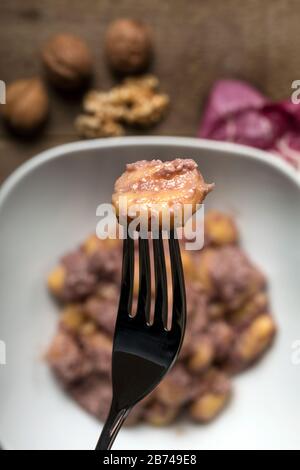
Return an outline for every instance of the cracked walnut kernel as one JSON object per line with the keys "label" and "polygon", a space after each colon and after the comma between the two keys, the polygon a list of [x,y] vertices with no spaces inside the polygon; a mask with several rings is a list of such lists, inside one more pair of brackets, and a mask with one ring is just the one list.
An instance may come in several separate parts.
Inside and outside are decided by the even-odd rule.
{"label": "cracked walnut kernel", "polygon": [[125,80],[119,85],[106,92],[101,92],[92,90],[85,96],[83,105],[84,111],[76,120],[75,125],[81,137],[90,138],[118,136],[125,134],[125,126],[137,126],[148,127],[154,125],[162,119],[169,105],[169,99],[167,95],[158,92],[159,81],[156,77],[149,75],[139,78],[129,78]]}

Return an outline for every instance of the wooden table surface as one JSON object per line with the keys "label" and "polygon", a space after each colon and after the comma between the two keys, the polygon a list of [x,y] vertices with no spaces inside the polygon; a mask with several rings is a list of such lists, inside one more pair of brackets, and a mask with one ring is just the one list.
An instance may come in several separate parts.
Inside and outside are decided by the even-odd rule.
{"label": "wooden table surface", "polygon": [[[291,95],[291,81],[300,78],[300,30],[299,26],[300,0],[140,0],[41,0],[1,0],[0,9],[0,78],[7,83],[18,78],[35,76],[40,73],[39,47],[51,33],[70,32],[78,34],[85,38],[92,48],[95,59],[95,73],[94,86],[105,89],[112,84],[113,80],[105,64],[102,45],[106,26],[113,19],[124,16],[138,18],[148,22],[154,32],[156,54],[152,70],[161,80],[162,88],[171,96],[172,104],[169,116],[148,134],[195,136],[205,98],[214,80],[221,77],[233,77],[247,79],[275,99]],[[0,122],[0,181],[4,180],[17,166],[40,151],[65,142],[76,140],[77,136],[72,124],[81,107],[81,99],[67,99],[50,88],[51,101],[51,118],[43,133],[31,142],[17,139],[8,133]]]}

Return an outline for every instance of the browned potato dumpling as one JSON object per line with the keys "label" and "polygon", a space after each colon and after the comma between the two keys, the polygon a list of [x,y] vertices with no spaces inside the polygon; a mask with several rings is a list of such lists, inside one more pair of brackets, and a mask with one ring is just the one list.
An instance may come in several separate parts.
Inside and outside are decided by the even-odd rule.
{"label": "browned potato dumpling", "polygon": [[[138,207],[145,210],[150,218],[150,213],[154,216],[161,218],[162,214],[174,214],[176,208],[183,210],[186,203],[192,205],[193,213],[196,209],[196,205],[202,203],[208,193],[213,189],[214,185],[210,184],[206,184],[198,169],[197,163],[190,159],[178,159],[171,161],[163,162],[159,160],[148,161],[144,160],[135,163],[127,164],[125,173],[116,181],[115,187],[115,191],[112,198],[118,216],[120,216],[122,212],[119,199],[121,197],[126,198],[127,207]],[[126,213],[121,215],[131,218],[130,214]]]}
{"label": "browned potato dumpling", "polygon": [[149,423],[154,426],[165,426],[172,423],[176,418],[179,412],[177,408],[173,406],[168,406],[159,402],[155,402],[146,408],[144,415],[145,421]]}
{"label": "browned potato dumpling", "polygon": [[196,281],[200,282],[200,283],[208,293],[212,293],[214,289],[214,285],[213,280],[211,273],[211,266],[214,261],[215,257],[215,251],[210,248],[206,248],[201,252],[201,256],[199,258],[196,274]]}
{"label": "browned potato dumpling", "polygon": [[260,316],[256,319],[253,322],[245,331],[241,336],[238,342],[237,350],[241,358],[247,361],[255,359],[259,355],[260,355],[269,344],[273,337],[275,332],[275,325],[273,320],[270,315],[266,314]]}
{"label": "browned potato dumpling", "polygon": [[111,250],[117,248],[119,244],[120,246],[120,241],[121,240],[112,238],[100,239],[94,234],[91,234],[85,241],[82,246],[83,250],[87,255],[91,255],[99,250],[103,250],[107,249]]}
{"label": "browned potato dumpling", "polygon": [[212,210],[207,213],[205,217],[205,234],[206,242],[210,244],[217,245],[223,245],[237,243],[239,238],[237,228],[235,223],[232,217],[219,211]]}
{"label": "browned potato dumpling", "polygon": [[82,246],[84,251],[87,255],[90,255],[94,253],[102,247],[101,242],[101,240],[94,234],[90,236],[84,241],[84,242]]}
{"label": "browned potato dumpling", "polygon": [[207,423],[214,419],[225,407],[231,396],[231,385],[228,377],[224,373],[216,369],[212,368],[206,372],[203,377],[204,388],[203,392],[195,399],[189,407],[189,413],[192,418],[198,422]]}
{"label": "browned potato dumpling", "polygon": [[176,368],[172,369],[171,371],[158,386],[155,391],[155,395],[158,400],[162,403],[167,406],[172,406],[178,408],[186,403],[189,399],[189,393],[191,390],[191,379],[189,375],[182,365],[178,364]]}
{"label": "browned potato dumpling", "polygon": [[226,405],[228,401],[229,397],[228,393],[224,394],[212,393],[208,392],[194,401],[194,402],[189,409],[191,417],[195,420],[199,422],[206,423],[214,419],[223,409]]}
{"label": "browned potato dumpling", "polygon": [[86,336],[94,334],[97,330],[97,326],[93,321],[89,320],[87,320],[81,325],[80,330],[81,335]]}
{"label": "browned potato dumpling", "polygon": [[193,259],[189,252],[187,251],[182,250],[181,252],[181,256],[183,268],[186,280],[187,279],[193,279],[195,275],[195,267]]}
{"label": "browned potato dumpling", "polygon": [[68,303],[77,303],[93,293],[97,286],[97,275],[88,256],[81,248],[65,255],[61,260],[59,266],[53,270],[48,277],[48,287],[50,291],[60,302]]}
{"label": "browned potato dumpling", "polygon": [[226,305],[220,302],[213,302],[208,305],[208,314],[210,319],[214,321],[214,320],[218,320],[223,318],[225,316],[226,312]]}
{"label": "browned potato dumpling", "polygon": [[232,351],[228,366],[228,370],[238,371],[244,369],[254,363],[270,345],[274,338],[276,331],[276,326],[271,316],[267,313],[259,316],[247,327],[237,339]]}
{"label": "browned potato dumpling", "polygon": [[61,324],[67,329],[71,331],[79,331],[80,328],[83,324],[85,319],[83,311],[81,306],[77,304],[70,304],[65,307],[62,312],[61,317]]}
{"label": "browned potato dumpling", "polygon": [[49,274],[48,279],[48,287],[51,293],[58,296],[63,289],[65,281],[66,275],[66,270],[64,266],[63,265],[59,265]]}
{"label": "browned potato dumpling", "polygon": [[214,358],[214,345],[212,339],[208,335],[204,335],[199,338],[197,345],[195,346],[192,354],[187,363],[188,367],[191,372],[200,372],[204,370],[210,366]]}
{"label": "browned potato dumpling", "polygon": [[269,300],[266,291],[259,292],[252,298],[247,302],[240,308],[229,313],[227,318],[230,323],[237,328],[243,327],[245,324],[249,324],[256,316],[266,310],[268,307]]}

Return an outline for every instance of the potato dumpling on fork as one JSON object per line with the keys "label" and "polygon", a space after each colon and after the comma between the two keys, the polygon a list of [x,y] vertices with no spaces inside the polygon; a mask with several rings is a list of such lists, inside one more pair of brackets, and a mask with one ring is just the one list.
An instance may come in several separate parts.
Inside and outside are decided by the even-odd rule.
{"label": "potato dumpling on fork", "polygon": [[[181,214],[182,220],[184,222],[184,210],[186,205],[190,205],[191,211],[190,216],[197,210],[197,205],[202,203],[209,192],[214,188],[214,184],[207,184],[204,180],[194,160],[177,158],[176,160],[163,162],[159,160],[148,161],[144,160],[133,163],[127,164],[126,170],[116,182],[115,189],[112,199],[117,215],[133,219],[136,215],[131,215],[130,208],[144,210],[150,220],[150,216],[158,217],[161,222],[163,214],[171,215],[171,220],[175,213]],[[123,208],[124,201],[127,204]]]}

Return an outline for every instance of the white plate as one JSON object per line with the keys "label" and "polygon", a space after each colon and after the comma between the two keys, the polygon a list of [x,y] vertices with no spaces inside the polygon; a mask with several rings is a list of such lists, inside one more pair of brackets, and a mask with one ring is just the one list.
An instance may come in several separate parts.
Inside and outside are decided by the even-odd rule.
{"label": "white plate", "polygon": [[235,145],[182,138],[144,137],[100,140],[74,143],[47,151],[22,166],[3,186],[0,192],[0,340],[5,341],[7,348],[7,365],[0,367],[0,440],[6,448],[23,449],[92,449],[100,431],[100,425],[65,396],[55,382],[43,360],[43,353],[55,330],[58,315],[56,306],[47,293],[45,286],[46,275],[61,255],[82,240],[90,231],[94,231],[97,221],[95,212],[98,204],[110,200],[114,180],[122,171],[126,162],[157,157],[167,160],[182,156],[195,158],[207,180],[216,182],[216,189],[208,199],[208,204],[235,213],[241,229],[245,248],[269,276],[274,310],[280,329],[274,348],[258,366],[234,380],[235,397],[226,412],[210,426],[200,426],[188,424],[160,430],[144,426],[134,429],[122,429],[114,449],[277,449],[300,448],[300,367],[292,363],[292,345],[300,336],[299,295],[300,263],[299,241],[300,237],[300,183],[295,171],[277,158],[256,150]]}

